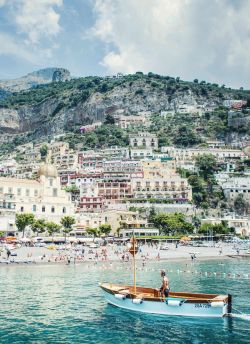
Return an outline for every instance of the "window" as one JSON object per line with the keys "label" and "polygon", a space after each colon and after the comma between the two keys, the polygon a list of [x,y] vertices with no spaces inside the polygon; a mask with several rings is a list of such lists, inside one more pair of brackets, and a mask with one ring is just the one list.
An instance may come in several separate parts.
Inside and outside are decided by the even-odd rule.
{"label": "window", "polygon": [[51,212],[54,213],[55,211],[55,209],[53,205],[51,208]]}
{"label": "window", "polygon": [[12,192],[12,188],[10,188],[12,187],[8,188],[8,193],[11,194]]}
{"label": "window", "polygon": [[53,197],[57,197],[57,188],[53,188]]}
{"label": "window", "polygon": [[30,194],[30,190],[28,189],[26,189],[26,196],[29,196]]}
{"label": "window", "polygon": [[36,205],[33,205],[32,209],[34,213],[35,211],[36,213]]}
{"label": "window", "polygon": [[42,212],[45,212],[45,206],[42,206]]}
{"label": "window", "polygon": [[17,191],[17,195],[20,196],[21,196],[21,188],[18,188]]}
{"label": "window", "polygon": [[34,190],[34,196],[38,196],[38,190]]}
{"label": "window", "polygon": [[63,207],[63,208],[62,212],[65,213],[66,213],[66,207]]}
{"label": "window", "polygon": [[4,193],[3,192],[3,187],[0,187],[0,194]]}
{"label": "window", "polygon": [[52,186],[53,186],[53,179],[50,179],[49,181],[49,185]]}
{"label": "window", "polygon": [[22,206],[20,209],[21,213],[22,212],[24,211],[24,207]]}

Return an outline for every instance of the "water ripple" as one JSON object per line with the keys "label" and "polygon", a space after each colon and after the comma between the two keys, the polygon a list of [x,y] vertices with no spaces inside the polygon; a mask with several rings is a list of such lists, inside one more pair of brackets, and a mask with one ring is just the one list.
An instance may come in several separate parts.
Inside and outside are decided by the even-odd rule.
{"label": "water ripple", "polygon": [[[131,272],[126,265],[119,263],[114,263],[112,267],[108,266],[104,269],[102,265],[89,267],[85,265],[71,266],[20,266],[0,266],[0,344],[21,344],[25,343],[44,344],[92,343],[99,344],[131,344],[164,343],[162,342],[199,344],[210,343],[235,343],[239,344],[249,342],[249,322],[239,318],[205,319],[169,317],[132,313],[107,305],[98,287],[98,281],[112,281],[124,283],[132,282]],[[138,271],[138,283],[158,287],[160,282],[159,271],[160,267],[173,270],[169,274],[172,289],[183,291],[189,290],[194,292],[223,293],[232,293],[235,307],[246,313],[250,313],[249,296],[249,280],[225,279],[213,277],[208,278],[197,274],[177,274],[176,270],[217,271],[228,273],[249,273],[250,262],[229,261],[220,266],[216,261],[204,262],[190,264],[167,262],[161,262],[149,263],[147,268],[151,271]]]}

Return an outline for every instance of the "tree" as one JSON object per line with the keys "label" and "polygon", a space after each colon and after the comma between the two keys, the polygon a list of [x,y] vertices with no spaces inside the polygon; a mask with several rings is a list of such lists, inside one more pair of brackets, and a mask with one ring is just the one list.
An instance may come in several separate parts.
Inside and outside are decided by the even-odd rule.
{"label": "tree", "polygon": [[200,227],[198,231],[200,233],[205,235],[212,234],[214,235],[219,234],[227,234],[231,232],[232,232],[232,228],[228,228],[227,223],[224,222],[224,223],[217,224],[203,223]]}
{"label": "tree", "polygon": [[162,213],[155,216],[153,221],[155,226],[160,229],[163,233],[170,235],[171,234],[172,235],[177,233],[186,234],[192,233],[194,229],[194,226],[190,223],[185,220],[185,216],[183,214],[179,213],[175,213],[167,214]]}
{"label": "tree", "polygon": [[154,207],[151,207],[149,212],[148,219],[149,223],[150,223],[154,222],[154,219],[157,214]]}
{"label": "tree", "polygon": [[114,118],[111,114],[107,114],[105,118],[105,120],[104,124],[108,125],[112,125],[115,124],[115,119]]}
{"label": "tree", "polygon": [[34,220],[35,219],[33,214],[29,213],[23,213],[21,214],[16,214],[16,221],[15,221],[18,231],[23,233],[22,235],[24,238],[24,235],[26,227],[33,224]]}
{"label": "tree", "polygon": [[102,234],[109,235],[111,231],[112,230],[111,225],[107,224],[103,224],[99,226],[99,232]]}
{"label": "tree", "polygon": [[87,234],[93,235],[95,238],[98,234],[98,229],[96,228],[87,228],[86,230]]}
{"label": "tree", "polygon": [[191,146],[195,144],[197,144],[201,142],[200,138],[196,135],[194,131],[189,128],[185,125],[181,125],[177,130],[175,136],[173,140],[175,145],[180,146],[185,146],[183,147]]}
{"label": "tree", "polygon": [[52,222],[47,222],[46,224],[46,228],[50,236],[52,236],[52,242],[53,240],[53,235],[56,233],[60,232],[61,226],[51,221]]}
{"label": "tree", "polygon": [[63,232],[65,235],[65,241],[66,243],[66,238],[67,234],[71,232],[72,231],[72,227],[74,223],[75,225],[75,219],[73,217],[69,216],[65,216],[60,220],[62,221],[60,221],[63,227]]}
{"label": "tree", "polygon": [[243,194],[238,194],[234,201],[234,207],[237,213],[241,215],[242,215],[246,212],[247,208],[247,204],[245,200],[244,199]]}
{"label": "tree", "polygon": [[31,228],[33,232],[37,234],[37,235],[44,232],[45,230],[45,228],[46,224],[44,219],[37,219],[39,220],[35,220],[31,225]]}
{"label": "tree", "polygon": [[216,165],[216,158],[211,154],[204,154],[196,157],[196,161],[195,163],[205,180],[207,180],[209,176],[211,176],[213,173],[215,169]]}
{"label": "tree", "polygon": [[48,146],[47,145],[42,145],[40,148],[40,152],[42,160],[43,159],[45,159],[48,153]]}

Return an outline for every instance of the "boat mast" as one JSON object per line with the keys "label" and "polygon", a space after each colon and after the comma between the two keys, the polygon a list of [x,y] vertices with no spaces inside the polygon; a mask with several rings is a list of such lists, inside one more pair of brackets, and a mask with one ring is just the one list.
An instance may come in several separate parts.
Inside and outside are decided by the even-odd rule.
{"label": "boat mast", "polygon": [[133,267],[134,283],[134,293],[136,293],[136,261],[135,256],[138,251],[136,237],[135,239],[134,233],[133,231],[133,235],[130,241],[131,242],[131,246],[129,250],[130,253],[133,257]]}

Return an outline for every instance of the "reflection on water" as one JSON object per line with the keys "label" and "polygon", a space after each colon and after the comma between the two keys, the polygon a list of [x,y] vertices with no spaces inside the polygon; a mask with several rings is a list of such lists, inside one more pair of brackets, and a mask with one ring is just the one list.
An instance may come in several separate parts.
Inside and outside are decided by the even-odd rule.
{"label": "reflection on water", "polygon": [[[247,343],[249,339],[249,321],[239,318],[230,318],[214,319],[171,317],[144,314],[126,311],[106,304],[98,287],[98,283],[102,281],[126,283],[132,283],[132,274],[127,265],[116,263],[104,266],[100,265],[52,266],[8,266],[0,268],[0,295],[1,300],[0,313],[0,343],[114,343],[118,344],[135,343],[161,343],[169,340],[173,343]],[[183,263],[163,262],[148,263],[146,271],[138,270],[138,284],[159,287],[160,283],[159,269],[164,268],[171,271],[169,275],[172,290],[214,293],[232,293],[234,308],[250,314],[249,295],[250,280],[225,279],[214,277],[205,277],[193,272],[206,271],[232,273],[249,273],[250,261],[228,261],[220,262],[212,261],[208,262]],[[190,273],[176,273],[187,269]]]}

